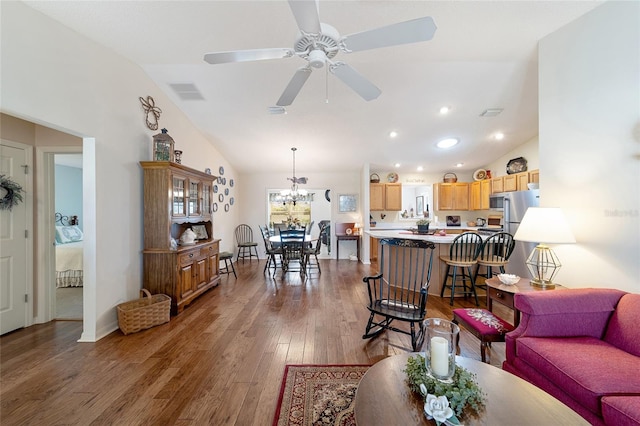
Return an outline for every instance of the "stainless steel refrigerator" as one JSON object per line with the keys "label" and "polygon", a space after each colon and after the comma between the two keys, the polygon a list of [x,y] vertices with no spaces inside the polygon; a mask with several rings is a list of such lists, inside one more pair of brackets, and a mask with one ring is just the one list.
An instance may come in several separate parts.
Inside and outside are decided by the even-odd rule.
{"label": "stainless steel refrigerator", "polygon": [[[539,190],[529,190],[525,191],[508,192],[504,194],[503,227],[505,231],[514,236],[525,214],[529,207],[539,207]],[[531,278],[526,265],[526,260],[536,245],[535,243],[528,243],[516,241],[514,250],[505,269],[507,273],[514,274],[524,278]]]}

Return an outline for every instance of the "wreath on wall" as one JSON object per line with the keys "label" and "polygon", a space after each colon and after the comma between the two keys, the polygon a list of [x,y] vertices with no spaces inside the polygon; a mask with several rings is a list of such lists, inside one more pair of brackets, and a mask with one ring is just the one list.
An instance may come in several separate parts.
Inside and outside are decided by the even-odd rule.
{"label": "wreath on wall", "polygon": [[21,186],[4,175],[0,175],[0,210],[10,210],[24,200],[21,193],[24,192]]}

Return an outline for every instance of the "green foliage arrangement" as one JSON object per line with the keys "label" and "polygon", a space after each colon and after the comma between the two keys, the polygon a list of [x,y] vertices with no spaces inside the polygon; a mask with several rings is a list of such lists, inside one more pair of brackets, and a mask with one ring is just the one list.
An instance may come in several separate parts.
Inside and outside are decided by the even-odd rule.
{"label": "green foliage arrangement", "polygon": [[430,223],[430,219],[420,219],[416,221],[416,225],[428,225]]}
{"label": "green foliage arrangement", "polygon": [[446,396],[456,416],[459,416],[469,407],[478,412],[483,408],[486,396],[480,388],[475,380],[475,374],[471,373],[460,366],[456,366],[456,370],[451,383],[445,383],[435,379],[427,375],[425,363],[425,358],[419,354],[408,359],[405,371],[407,375],[409,384],[411,390],[420,394],[420,383],[426,386],[428,394],[432,394],[438,396]]}

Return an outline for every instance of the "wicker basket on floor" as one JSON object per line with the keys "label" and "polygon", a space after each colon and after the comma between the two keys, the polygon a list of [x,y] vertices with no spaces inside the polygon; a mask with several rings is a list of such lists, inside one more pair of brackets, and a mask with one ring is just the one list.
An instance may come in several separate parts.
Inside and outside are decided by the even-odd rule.
{"label": "wicker basket on floor", "polygon": [[141,289],[141,298],[139,299],[119,304],[117,307],[118,321],[119,327],[125,335],[133,333],[165,323],[170,320],[170,313],[171,299],[168,295],[160,294],[152,295],[147,289]]}

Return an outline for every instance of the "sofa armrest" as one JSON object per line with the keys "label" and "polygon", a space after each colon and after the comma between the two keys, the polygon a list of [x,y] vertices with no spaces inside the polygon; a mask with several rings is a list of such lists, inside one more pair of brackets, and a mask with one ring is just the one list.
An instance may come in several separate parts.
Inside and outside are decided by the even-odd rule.
{"label": "sofa armrest", "polygon": [[521,314],[521,320],[519,325],[513,332],[506,334],[506,357],[508,361],[515,356],[515,343],[518,337],[560,337],[589,336],[602,339],[605,333],[607,324],[618,302],[625,292],[613,289],[603,289],[588,288],[584,289],[574,289],[520,293],[516,294],[514,298],[514,304]]}

